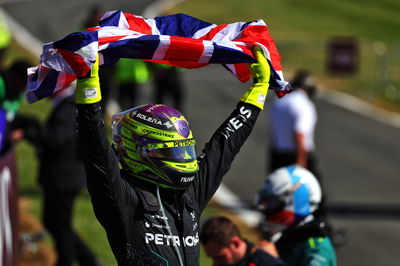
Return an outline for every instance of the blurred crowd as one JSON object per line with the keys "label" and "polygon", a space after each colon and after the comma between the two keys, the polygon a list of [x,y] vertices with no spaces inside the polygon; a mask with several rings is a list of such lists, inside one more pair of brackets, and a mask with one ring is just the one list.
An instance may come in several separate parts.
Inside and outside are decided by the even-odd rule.
{"label": "blurred crowd", "polygon": [[[342,245],[345,240],[345,233],[337,234],[330,224],[325,206],[326,198],[321,172],[318,165],[314,140],[314,132],[317,121],[317,111],[312,99],[318,87],[311,73],[302,69],[294,75],[291,83],[297,90],[275,102],[268,110],[270,116],[271,142],[267,165],[265,182],[259,191],[254,191],[254,207],[263,215],[257,230],[262,240],[254,243],[245,238],[231,218],[220,216],[211,218],[204,222],[201,230],[200,239],[206,255],[210,257],[214,265],[336,265],[336,259],[334,245]],[[75,85],[65,88],[50,98],[51,110],[45,123],[41,123],[36,117],[19,114],[26,85],[26,69],[32,65],[29,61],[17,59],[6,66],[5,57],[12,37],[5,24],[0,22],[0,160],[4,160],[19,140],[24,139],[34,147],[39,162],[38,181],[42,189],[43,204],[42,209],[42,223],[54,240],[57,257],[57,265],[72,265],[77,262],[81,265],[103,265],[89,246],[80,238],[73,225],[73,207],[78,195],[86,188],[85,171],[75,129],[76,122],[74,96]],[[182,70],[175,67],[150,63],[139,60],[121,59],[116,65],[100,68],[99,73],[103,97],[104,116],[142,104],[144,84],[152,84],[152,102],[166,104],[172,106],[180,111],[184,109],[185,86],[182,77]],[[93,7],[82,25],[82,29],[96,26],[102,13],[101,7]]]}

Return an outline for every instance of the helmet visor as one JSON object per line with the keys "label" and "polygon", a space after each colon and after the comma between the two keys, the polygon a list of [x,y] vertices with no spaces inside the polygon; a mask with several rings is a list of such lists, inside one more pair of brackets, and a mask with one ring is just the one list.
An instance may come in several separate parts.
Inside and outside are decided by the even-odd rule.
{"label": "helmet visor", "polygon": [[284,199],[281,197],[277,195],[271,194],[267,194],[269,195],[261,195],[257,196],[259,197],[257,204],[257,209],[261,211],[266,215],[269,215],[277,213],[281,211],[285,208],[286,204]]}
{"label": "helmet visor", "polygon": [[169,161],[186,162],[196,160],[196,155],[195,142],[194,138],[189,140],[173,141],[169,142],[157,143],[152,143],[147,145],[147,153],[150,158],[160,159]]}

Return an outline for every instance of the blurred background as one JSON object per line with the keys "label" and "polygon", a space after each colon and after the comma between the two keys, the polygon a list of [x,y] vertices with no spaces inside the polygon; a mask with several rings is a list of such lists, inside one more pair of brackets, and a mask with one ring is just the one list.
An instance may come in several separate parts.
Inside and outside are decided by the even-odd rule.
{"label": "blurred background", "polygon": [[[290,0],[250,1],[195,0],[181,1],[119,1],[115,3],[104,1],[62,1],[58,0],[18,1],[0,1],[4,22],[12,37],[7,45],[3,65],[5,69],[18,59],[23,58],[37,66],[42,44],[60,39],[72,32],[81,31],[94,4],[104,11],[120,9],[127,12],[150,17],[164,14],[183,13],[217,24],[264,19],[282,57],[284,76],[289,81],[296,69],[306,69],[314,74],[319,88],[316,100],[318,119],[315,136],[316,148],[327,194],[328,208],[332,222],[336,228],[345,228],[348,232],[348,241],[336,249],[339,265],[397,265],[400,258],[396,245],[400,235],[400,199],[398,191],[400,184],[400,75],[400,48],[399,21],[400,2],[393,0],[338,1],[316,0],[294,1]],[[201,69],[180,71],[183,100],[181,109],[190,122],[200,150],[211,136],[213,132],[232,110],[249,84],[241,84],[220,66],[210,66]],[[51,265],[55,255],[51,238],[41,233],[44,227],[40,224],[42,192],[37,183],[38,161],[33,147],[23,139],[14,145],[17,177],[15,186],[19,195],[20,224],[19,237],[24,239],[21,250],[25,265]],[[224,185],[249,209],[267,173],[268,166],[269,128],[268,105],[276,99],[275,94],[269,93],[267,105],[253,132],[224,180]],[[73,222],[77,231],[105,265],[116,265],[103,230],[94,217],[88,193],[83,192],[76,203]],[[22,103],[19,113],[34,116],[42,122],[47,120],[51,107],[50,102],[43,100],[32,105]],[[135,104],[142,104],[154,101],[154,81],[150,77],[141,81]],[[228,210],[224,204],[215,199],[209,205],[202,218],[221,213],[234,216],[238,210]],[[111,113],[118,108],[118,97],[111,91],[109,109]],[[257,238],[251,231],[251,223],[238,220],[251,240]],[[209,261],[203,257],[200,265],[209,265]],[[118,80],[112,80],[112,87],[118,86]]]}

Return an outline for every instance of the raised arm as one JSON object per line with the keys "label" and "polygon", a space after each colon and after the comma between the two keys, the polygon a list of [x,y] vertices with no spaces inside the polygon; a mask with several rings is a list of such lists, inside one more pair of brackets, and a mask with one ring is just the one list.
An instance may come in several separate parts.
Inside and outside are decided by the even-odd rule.
{"label": "raised arm", "polygon": [[123,183],[120,177],[120,172],[117,159],[112,149],[107,137],[100,103],[101,97],[100,86],[98,72],[98,64],[97,60],[88,76],[82,79],[78,79],[75,97],[78,112],[77,115],[78,131],[80,146],[83,154],[87,178],[87,184],[96,215],[102,223],[107,222],[107,217],[112,217],[119,214],[115,206],[118,206],[116,195],[122,191]]}
{"label": "raised arm", "polygon": [[200,204],[199,206],[202,210],[218,188],[221,182],[223,177],[229,169],[233,160],[251,132],[254,126],[259,113],[263,108],[269,86],[270,71],[270,67],[260,48],[255,46],[253,52],[258,62],[249,65],[254,81],[252,85],[245,93],[240,100],[236,108],[217,130],[206,145],[200,157],[199,162],[200,171],[194,185],[195,192],[197,199]]}

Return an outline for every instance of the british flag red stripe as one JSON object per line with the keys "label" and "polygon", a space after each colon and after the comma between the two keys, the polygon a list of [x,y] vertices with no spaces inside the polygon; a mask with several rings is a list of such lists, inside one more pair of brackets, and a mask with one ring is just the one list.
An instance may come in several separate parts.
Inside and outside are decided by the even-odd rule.
{"label": "british flag red stripe", "polygon": [[240,22],[218,25],[209,23],[184,14],[178,14],[158,17],[150,19],[119,11],[112,11],[106,13],[101,20],[98,27],[91,28],[83,32],[72,33],[61,40],[46,44],[43,47],[40,66],[29,70],[28,89],[26,96],[27,102],[32,103],[52,94],[70,84],[73,80],[86,74],[99,54],[100,64],[113,64],[121,58],[134,58],[188,68],[198,68],[210,64],[221,64],[242,82],[248,81],[251,76],[246,64],[255,62],[251,50],[254,45],[260,46],[270,63],[271,69],[271,79],[270,83],[279,96],[292,89],[283,78],[279,53],[264,21]]}

